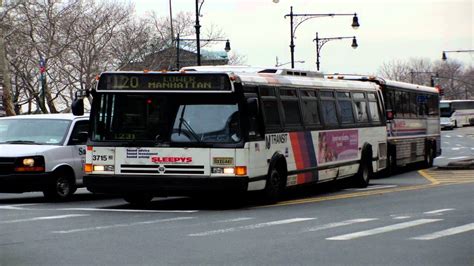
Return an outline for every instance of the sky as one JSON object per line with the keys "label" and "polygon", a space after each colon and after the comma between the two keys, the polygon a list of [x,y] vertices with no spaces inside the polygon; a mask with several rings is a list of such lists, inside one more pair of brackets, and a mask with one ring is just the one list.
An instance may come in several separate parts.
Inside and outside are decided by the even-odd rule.
{"label": "sky", "polygon": [[[290,62],[290,17],[284,18],[293,5],[293,14],[340,14],[357,13],[360,25],[359,29],[355,30],[351,27],[352,16],[321,17],[305,21],[295,31],[295,61],[304,61],[304,63],[296,63],[296,68],[316,71],[316,44],[313,40],[317,31],[320,38],[357,36],[358,49],[351,48],[351,39],[328,41],[320,50],[321,71],[328,73],[376,74],[382,64],[397,61],[406,61],[412,58],[422,58],[434,61],[441,59],[442,50],[474,50],[474,0],[274,0],[242,0],[204,0],[200,17],[201,33],[213,25],[219,27],[231,43],[232,52],[246,56],[246,64],[253,66],[275,66],[277,56],[280,64]],[[169,16],[169,0],[132,0],[139,15],[153,10],[160,16]],[[173,15],[182,12],[191,12],[194,17],[195,11],[195,0],[172,0]],[[474,66],[474,53],[447,53],[448,60],[457,60],[467,66]],[[224,45],[219,43],[211,49],[222,50]],[[186,37],[195,39],[195,35]]]}

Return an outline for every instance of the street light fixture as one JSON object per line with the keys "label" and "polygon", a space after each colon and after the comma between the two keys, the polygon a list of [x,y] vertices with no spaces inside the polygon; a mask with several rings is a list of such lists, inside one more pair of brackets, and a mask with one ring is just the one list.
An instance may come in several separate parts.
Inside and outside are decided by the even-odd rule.
{"label": "street light fixture", "polygon": [[[176,44],[176,57],[177,55],[176,64],[178,70],[180,67],[180,57],[179,53],[180,49],[180,41],[196,41],[196,45],[200,44],[199,39],[180,38],[179,34],[178,34],[176,40],[175,38]],[[202,41],[213,42],[225,42],[225,45],[224,50],[228,53],[231,49],[230,43],[229,39],[201,39]],[[199,50],[198,59],[198,63],[199,67],[201,65],[200,56],[200,48],[198,45],[197,50],[198,52]]]}
{"label": "street light fixture", "polygon": [[447,59],[446,53],[453,52],[458,52],[456,53],[463,52],[474,52],[474,50],[453,50],[449,51],[443,51],[442,54],[442,60],[444,61],[448,60]]}
{"label": "street light fixture", "polygon": [[[290,17],[290,48],[292,68],[294,68],[294,50],[295,46],[294,41],[294,36],[297,29],[302,23],[310,19],[314,18],[323,17],[346,16],[353,16],[353,18],[351,26],[355,29],[359,28],[360,26],[357,15],[356,13],[350,14],[336,14],[332,13],[328,14],[297,14],[293,13],[293,8],[291,5],[290,14],[284,15],[285,19],[286,17]],[[301,19],[297,21],[296,22],[296,26],[294,26],[294,17],[299,18]]]}
{"label": "street light fixture", "polygon": [[351,46],[354,50],[355,49],[358,47],[357,41],[355,36],[347,37],[339,37],[323,38],[319,38],[318,36],[318,32],[316,32],[316,37],[313,41],[317,42],[316,43],[316,61],[317,69],[319,72],[320,66],[320,59],[319,61],[320,56],[320,52],[324,44],[325,44],[330,41],[335,40],[348,39],[352,39],[352,43]]}

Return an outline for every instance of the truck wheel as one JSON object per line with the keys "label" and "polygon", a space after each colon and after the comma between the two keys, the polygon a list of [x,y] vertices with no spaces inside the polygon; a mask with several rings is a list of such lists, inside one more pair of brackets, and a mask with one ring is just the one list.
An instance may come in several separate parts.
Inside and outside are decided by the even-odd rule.
{"label": "truck wheel", "polygon": [[52,183],[43,191],[45,198],[50,201],[65,201],[69,200],[77,189],[74,181],[74,177],[66,171],[59,171],[54,173],[54,179]]}
{"label": "truck wheel", "polygon": [[134,194],[129,194],[124,196],[124,200],[132,205],[137,206],[144,206],[151,202],[151,201],[153,198],[154,197],[150,194],[146,193],[132,193]]}

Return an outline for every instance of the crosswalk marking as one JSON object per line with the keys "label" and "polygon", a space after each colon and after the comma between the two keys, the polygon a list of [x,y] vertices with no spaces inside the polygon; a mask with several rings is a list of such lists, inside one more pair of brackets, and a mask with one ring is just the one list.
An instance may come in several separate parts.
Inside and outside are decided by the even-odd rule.
{"label": "crosswalk marking", "polygon": [[451,208],[448,208],[444,209],[434,210],[432,211],[424,212],[424,214],[439,214],[443,212],[455,210],[456,209]]}
{"label": "crosswalk marking", "polygon": [[359,223],[367,222],[371,221],[378,220],[378,218],[361,218],[359,219],[353,219],[340,222],[338,222],[330,223],[314,227],[304,230],[306,232],[312,232],[317,231],[334,228],[349,225]]}
{"label": "crosswalk marking", "polygon": [[192,219],[195,217],[178,217],[176,218],[163,219],[137,222],[132,223],[114,224],[110,225],[100,226],[85,228],[81,228],[68,230],[52,231],[52,233],[63,234],[82,232],[89,231],[101,230],[114,228],[125,227],[140,225],[144,225],[151,224],[175,221]]}
{"label": "crosswalk marking", "polygon": [[0,224],[8,224],[22,222],[38,221],[45,220],[62,219],[67,218],[71,218],[85,216],[90,216],[87,214],[71,214],[67,215],[63,215],[51,216],[38,217],[21,219],[4,221],[0,221]]}
{"label": "crosswalk marking", "polygon": [[431,240],[439,238],[457,234],[466,232],[474,230],[474,223],[470,223],[472,224],[468,224],[440,231],[433,233],[411,238],[411,239],[418,240]]}
{"label": "crosswalk marking", "polygon": [[250,230],[262,228],[276,225],[280,225],[293,223],[306,221],[310,220],[314,220],[316,218],[292,218],[294,219],[290,219],[275,221],[269,222],[256,224],[244,226],[227,228],[223,229],[209,231],[198,233],[190,234],[187,236],[206,236],[218,234],[223,233],[235,232],[245,230]]}
{"label": "crosswalk marking", "polygon": [[337,236],[328,238],[325,239],[329,240],[350,240],[363,237],[389,232],[393,231],[407,228],[415,226],[434,222],[440,221],[443,219],[419,219],[417,220],[395,224],[387,226],[380,227],[368,230]]}

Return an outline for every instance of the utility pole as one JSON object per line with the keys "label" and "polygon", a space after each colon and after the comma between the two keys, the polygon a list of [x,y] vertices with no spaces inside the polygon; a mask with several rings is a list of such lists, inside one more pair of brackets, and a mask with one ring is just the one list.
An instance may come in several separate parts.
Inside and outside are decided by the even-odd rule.
{"label": "utility pole", "polygon": [[11,91],[11,83],[6,55],[5,42],[3,29],[4,21],[4,16],[3,0],[0,0],[0,18],[1,16],[0,25],[0,88],[3,92],[3,105],[7,116],[15,115],[14,107],[13,105]]}

